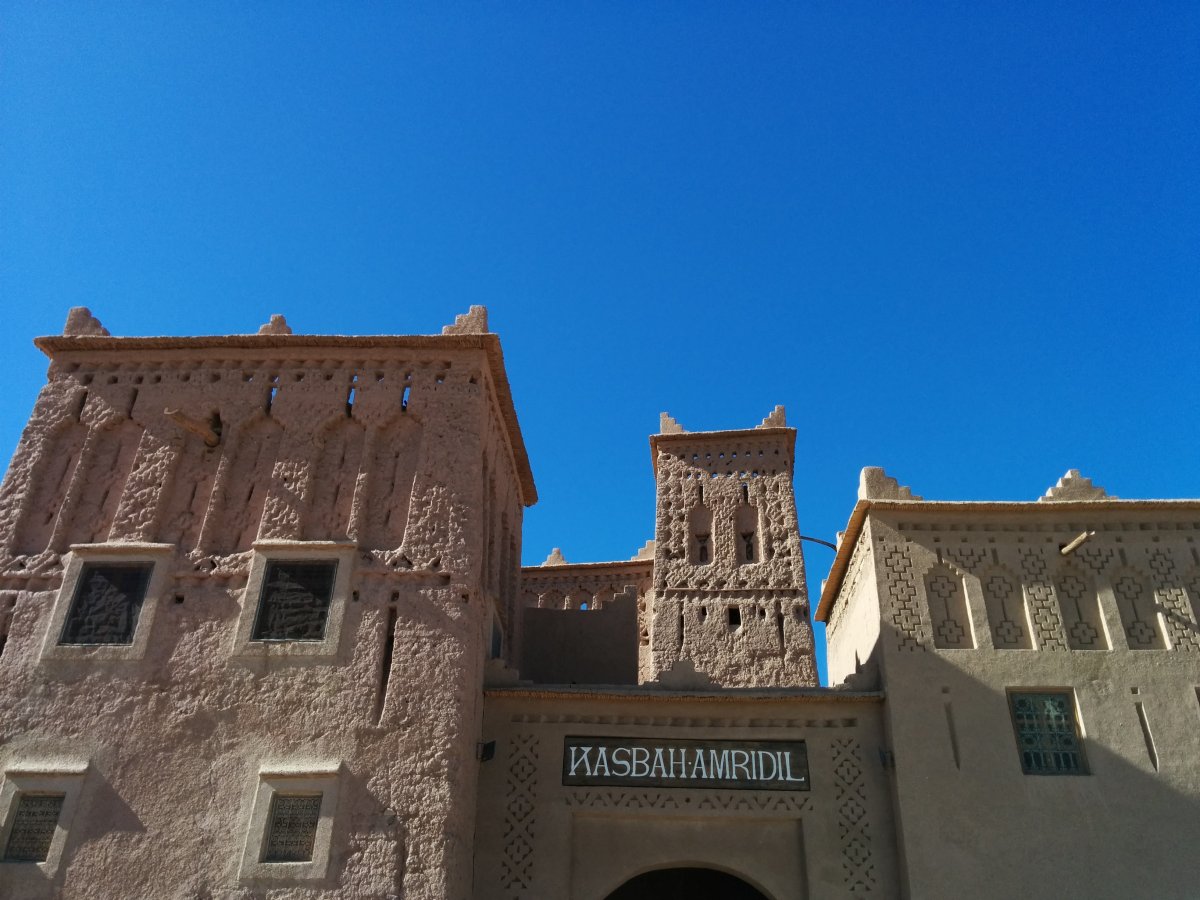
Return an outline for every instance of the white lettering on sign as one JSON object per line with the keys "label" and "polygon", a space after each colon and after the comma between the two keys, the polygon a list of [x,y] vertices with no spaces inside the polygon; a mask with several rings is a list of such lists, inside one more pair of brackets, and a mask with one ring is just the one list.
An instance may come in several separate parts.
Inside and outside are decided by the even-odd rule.
{"label": "white lettering on sign", "polygon": [[807,751],[804,741],[736,741],[660,740],[640,738],[599,737],[568,738],[564,742],[563,783],[567,785],[626,785],[712,787],[754,790],[809,790]]}

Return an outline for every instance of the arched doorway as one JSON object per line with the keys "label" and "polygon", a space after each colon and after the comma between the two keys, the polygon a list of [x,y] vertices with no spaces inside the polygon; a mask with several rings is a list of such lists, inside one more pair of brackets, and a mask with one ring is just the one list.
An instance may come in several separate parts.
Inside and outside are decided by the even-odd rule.
{"label": "arched doorway", "polygon": [[715,870],[700,868],[673,868],[647,872],[628,881],[608,896],[607,900],[768,900],[765,895],[744,881],[732,875]]}

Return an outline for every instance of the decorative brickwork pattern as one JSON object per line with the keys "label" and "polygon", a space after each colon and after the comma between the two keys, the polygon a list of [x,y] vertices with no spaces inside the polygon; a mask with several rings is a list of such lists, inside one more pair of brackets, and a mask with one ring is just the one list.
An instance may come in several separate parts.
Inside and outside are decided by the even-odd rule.
{"label": "decorative brickwork pattern", "polygon": [[1021,567],[1027,582],[1046,582],[1047,568],[1043,553],[1036,548],[1025,546],[1020,549]]}
{"label": "decorative brickwork pattern", "polygon": [[512,898],[528,897],[533,880],[533,854],[536,820],[536,777],[538,750],[538,740],[535,735],[517,734],[513,741],[506,790],[506,807],[504,841],[504,853],[501,865],[501,884]]}
{"label": "decorative brickwork pattern", "polygon": [[861,748],[855,738],[843,738],[832,741],[832,769],[836,801],[836,818],[842,854],[844,882],[851,897],[860,898],[869,896],[876,885],[875,867],[872,857],[871,837],[866,802],[866,792],[863,774]]}
{"label": "decorative brickwork pattern", "polygon": [[1114,560],[1115,555],[1112,548],[1097,544],[1093,540],[1086,543],[1074,552],[1073,556],[1077,557],[1098,575],[1104,572]]}
{"label": "decorative brickwork pattern", "polygon": [[1036,645],[1039,649],[1051,651],[1065,651],[1067,647],[1063,622],[1051,580],[1048,576],[1044,552],[1036,548],[1025,546],[1020,548],[1020,558],[1030,616],[1036,637]]}
{"label": "decorative brickwork pattern", "polygon": [[962,571],[973,573],[985,563],[987,556],[987,551],[984,547],[968,544],[959,544],[944,546],[944,555]]}
{"label": "decorative brickwork pattern", "polygon": [[1063,626],[1055,600],[1052,586],[1045,583],[1031,583],[1026,586],[1026,590],[1031,617],[1036,634],[1037,649],[1051,651],[1065,651],[1067,646],[1063,638]]}
{"label": "decorative brickwork pattern", "polygon": [[1020,583],[1007,572],[995,570],[983,575],[981,582],[993,645],[997,649],[1034,649],[1029,629],[1023,592]]}
{"label": "decorative brickwork pattern", "polygon": [[1113,581],[1113,590],[1130,650],[1162,649],[1166,647],[1159,625],[1153,595],[1142,577],[1130,570],[1124,570]]}
{"label": "decorative brickwork pattern", "polygon": [[938,565],[925,576],[925,586],[930,615],[934,646],[941,649],[970,649],[975,647],[961,578],[947,567]]}
{"label": "decorative brickwork pattern", "polygon": [[924,637],[922,620],[912,563],[904,546],[885,542],[880,545],[880,556],[886,581],[887,603],[892,624],[897,634],[899,649],[912,651],[927,650],[927,641]]}
{"label": "decorative brickwork pattern", "polygon": [[1195,617],[1196,613],[1188,597],[1188,593],[1177,575],[1175,566],[1169,554],[1161,549],[1155,549],[1149,555],[1149,567],[1153,575],[1157,597],[1162,608],[1172,648],[1192,652],[1200,652],[1200,628]]}
{"label": "decorative brickwork pattern", "polygon": [[1097,593],[1089,579],[1072,569],[1064,569],[1056,581],[1056,591],[1062,616],[1062,623],[1070,650],[1109,650],[1101,615]]}
{"label": "decorative brickwork pattern", "polygon": [[811,803],[808,796],[793,796],[763,792],[703,792],[701,796],[691,797],[684,793],[675,792],[601,791],[575,791],[566,797],[566,805],[570,808],[593,809],[636,809],[641,811],[734,812],[772,812],[798,815],[806,811]]}

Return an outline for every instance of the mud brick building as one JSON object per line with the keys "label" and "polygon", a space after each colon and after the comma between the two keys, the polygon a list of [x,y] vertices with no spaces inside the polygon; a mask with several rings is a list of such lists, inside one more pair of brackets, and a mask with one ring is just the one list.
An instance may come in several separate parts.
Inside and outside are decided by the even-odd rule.
{"label": "mud brick building", "polygon": [[[37,339],[51,368],[0,491],[0,897],[240,899],[331,898],[630,900],[637,897],[828,898],[1197,897],[1200,893],[1200,501],[1115,499],[1074,471],[1031,503],[925,502],[879,469],[867,468],[821,597],[809,599],[793,481],[795,434],[779,407],[754,428],[691,433],[665,414],[649,445],[657,492],[653,539],[629,560],[569,565],[557,551],[541,566],[521,567],[522,511],[538,499],[500,351],[480,306],[434,336],[297,336],[279,316],[250,336],[113,338],[86,309],[72,309],[63,335]],[[817,684],[812,618],[827,623],[831,688]]]}

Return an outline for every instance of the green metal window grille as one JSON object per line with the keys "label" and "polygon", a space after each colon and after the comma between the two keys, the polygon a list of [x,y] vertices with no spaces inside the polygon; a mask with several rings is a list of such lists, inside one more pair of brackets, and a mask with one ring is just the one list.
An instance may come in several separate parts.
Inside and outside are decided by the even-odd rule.
{"label": "green metal window grille", "polygon": [[1071,775],[1088,774],[1076,722],[1073,695],[1068,692],[1011,692],[1009,696],[1010,706],[1023,773],[1027,774],[1050,775]]}
{"label": "green metal window grille", "polygon": [[14,819],[4,852],[4,860],[10,862],[44,862],[48,856],[65,797],[61,794],[54,795],[20,794],[17,798]]}

